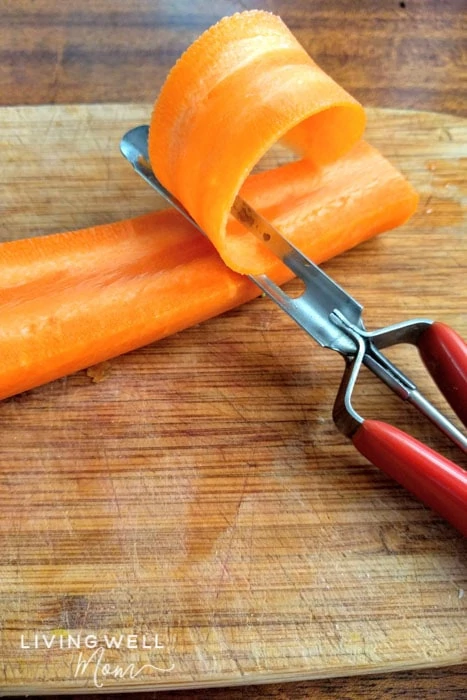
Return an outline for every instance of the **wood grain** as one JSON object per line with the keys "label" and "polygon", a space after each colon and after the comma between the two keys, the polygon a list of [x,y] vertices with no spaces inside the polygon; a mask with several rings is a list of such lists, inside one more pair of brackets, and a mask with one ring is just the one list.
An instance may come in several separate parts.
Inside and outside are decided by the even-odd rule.
{"label": "wood grain", "polygon": [[[254,698],[266,698],[270,700],[376,700],[411,700],[415,697],[430,700],[437,697],[447,700],[464,700],[467,683],[467,671],[465,665],[445,668],[406,672],[379,674],[360,677],[333,678],[282,684],[278,683],[261,686],[246,686],[226,688],[205,688],[197,690],[165,691],[156,694],[141,692],[137,697],[141,700],[194,700],[250,700]],[[102,700],[102,695],[86,695],[86,700]],[[121,695],[106,694],[107,700],[121,700]],[[74,698],[83,697],[75,695]]]}
{"label": "wood grain", "polygon": [[78,103],[151,101],[175,60],[199,33],[226,14],[252,8],[263,8],[280,14],[317,62],[354,95],[368,105],[429,109],[467,115],[466,78],[467,65],[466,56],[467,12],[465,0],[407,0],[404,4],[394,0],[345,0],[294,2],[279,0],[220,0],[214,3],[203,0],[177,0],[169,3],[162,0],[112,0],[87,0],[77,3],[67,0],[16,0],[0,5],[0,25],[7,30],[0,32],[0,104]]}
{"label": "wood grain", "polygon": [[[369,1],[333,0],[323,3],[317,0],[281,2],[241,2],[193,0],[167,3],[156,0],[83,0],[78,5],[70,0],[16,0],[0,4],[0,103],[6,105],[75,102],[129,102],[152,100],[173,60],[199,32],[223,14],[254,5],[280,12],[320,64],[347,88],[366,103],[381,106],[429,109],[467,115],[466,70],[466,0],[407,0],[403,3],[393,0]],[[251,700],[274,697],[305,697],[394,698],[399,696],[432,698],[439,695],[458,699],[465,696],[467,666],[463,666],[464,671],[440,669],[380,676],[341,679],[230,690],[228,697],[247,697]],[[38,229],[30,209],[27,229]],[[217,691],[201,691],[201,697],[219,697]],[[183,697],[200,697],[200,693],[185,691]],[[107,206],[103,218],[112,215]],[[56,194],[55,205],[61,200]]]}
{"label": "wood grain", "polygon": [[[332,424],[331,409],[342,367],[340,359],[316,347],[264,298],[90,372],[82,372],[2,403],[0,606],[3,692],[11,693],[96,691],[93,664],[75,678],[80,654],[74,649],[34,649],[34,633],[60,636],[96,634],[101,644],[105,634],[158,634],[164,650],[109,650],[106,661],[120,665],[153,663],[174,669],[167,673],[149,670],[131,681],[99,678],[106,691],[272,682],[462,663],[467,645],[465,539],[358,456]],[[467,336],[465,206],[467,122],[438,114],[371,111],[368,138],[408,174],[421,194],[421,207],[411,223],[330,262],[325,268],[365,303],[369,327],[421,314],[443,319]],[[118,140],[125,129],[148,118],[150,105],[103,105],[97,106],[4,108],[0,113],[0,137],[4,154],[2,232],[4,239],[87,225],[94,221],[140,213],[156,206],[156,199],[118,154]],[[364,377],[358,405],[364,415],[383,415],[458,460],[459,456],[417,416]],[[438,397],[411,351],[397,355],[432,399]]]}

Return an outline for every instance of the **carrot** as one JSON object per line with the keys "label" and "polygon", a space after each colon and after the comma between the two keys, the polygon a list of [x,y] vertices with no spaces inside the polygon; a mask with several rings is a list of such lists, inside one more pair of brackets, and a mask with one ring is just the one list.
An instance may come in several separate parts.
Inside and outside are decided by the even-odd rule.
{"label": "carrot", "polygon": [[[0,246],[0,399],[26,390],[152,342],[219,314],[257,296],[260,291],[248,278],[232,271],[223,263],[213,245],[174,210],[166,210],[128,220],[74,232],[8,242]],[[241,194],[318,263],[355,245],[375,234],[401,224],[413,212],[417,198],[405,179],[373,148],[361,141],[344,157],[326,166],[316,167],[304,160],[248,177]],[[266,270],[280,284],[292,276],[290,271],[271,255]],[[232,219],[227,226],[233,236],[239,224]]]}
{"label": "carrot", "polygon": [[[404,222],[416,208],[417,196],[405,179],[373,148],[360,139],[364,125],[363,109],[313,63],[279,19],[265,12],[247,12],[225,19],[199,38],[174,67],[155,106],[150,128],[150,159],[160,179],[181,200],[211,237],[211,242],[172,209],[80,231],[0,244],[0,399],[114,357],[203,321],[257,296],[260,290],[246,277],[233,269],[264,272],[281,284],[293,274],[228,214],[237,191],[318,264],[374,235]],[[268,172],[248,175],[253,165],[275,140],[284,137],[306,157]]]}
{"label": "carrot", "polygon": [[263,11],[248,11],[225,18],[201,35],[179,60],[169,74],[154,108],[149,135],[149,154],[152,167],[159,179],[185,206],[196,221],[212,240],[226,263],[238,272],[258,274],[265,270],[264,246],[258,247],[249,231],[228,233],[227,222],[234,200],[247,176],[258,161],[277,140],[283,139],[316,165],[332,162],[348,151],[362,136],[365,124],[364,109],[316,65],[278,17]]}

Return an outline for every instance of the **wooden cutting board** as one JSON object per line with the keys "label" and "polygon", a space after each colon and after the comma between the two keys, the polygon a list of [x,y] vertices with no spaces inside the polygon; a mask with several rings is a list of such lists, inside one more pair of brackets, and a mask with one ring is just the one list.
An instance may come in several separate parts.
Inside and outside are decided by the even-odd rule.
{"label": "wooden cutting board", "polygon": [[[467,658],[467,544],[456,531],[360,457],[332,425],[331,410],[343,366],[339,357],[318,348],[266,299],[262,299],[156,344],[1,403],[0,508],[1,559],[0,564],[0,687],[4,694],[155,689],[300,679],[459,663]],[[326,269],[365,304],[369,328],[420,315],[445,320],[467,337],[467,238],[466,233],[467,121],[439,114],[369,110],[368,138],[404,171],[421,193],[419,212],[402,230],[388,233],[325,265]],[[148,105],[102,105],[96,106],[5,108],[0,111],[1,170],[0,231],[3,240],[88,226],[149,211],[162,204],[119,156],[118,141],[126,128],[149,120]],[[407,429],[458,461],[463,459],[436,432],[373,381],[364,376],[356,405],[365,416],[382,417]],[[397,358],[433,400],[439,399],[412,349],[398,349]],[[284,157],[278,150],[269,157],[269,165]]]}

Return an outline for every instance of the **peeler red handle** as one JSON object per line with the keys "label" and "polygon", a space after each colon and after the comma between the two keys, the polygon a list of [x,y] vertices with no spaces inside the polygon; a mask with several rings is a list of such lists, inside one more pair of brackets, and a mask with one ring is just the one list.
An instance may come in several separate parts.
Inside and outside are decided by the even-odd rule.
{"label": "peeler red handle", "polygon": [[434,322],[422,333],[417,343],[422,360],[439,388],[463,423],[467,426],[467,346],[463,340],[455,331],[445,324],[438,322]]}
{"label": "peeler red handle", "polygon": [[406,433],[386,423],[375,420],[364,420],[352,438],[355,447],[370,461],[405,487],[427,505],[435,510],[467,537],[467,472]]}

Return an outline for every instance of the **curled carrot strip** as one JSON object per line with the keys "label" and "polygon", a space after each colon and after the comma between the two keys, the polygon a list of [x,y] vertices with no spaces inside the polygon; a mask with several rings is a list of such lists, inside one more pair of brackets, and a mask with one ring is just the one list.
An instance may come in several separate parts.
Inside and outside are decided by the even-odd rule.
{"label": "curled carrot strip", "polygon": [[316,166],[334,161],[347,152],[362,136],[365,124],[364,109],[315,64],[278,16],[262,11],[248,11],[225,18],[201,35],[181,57],[169,74],[154,108],[150,126],[149,153],[152,167],[160,180],[183,204],[212,241],[227,265],[239,272],[263,273],[267,257],[262,246],[244,228],[229,234],[227,222],[234,199],[253,167],[276,141],[285,140]]}

